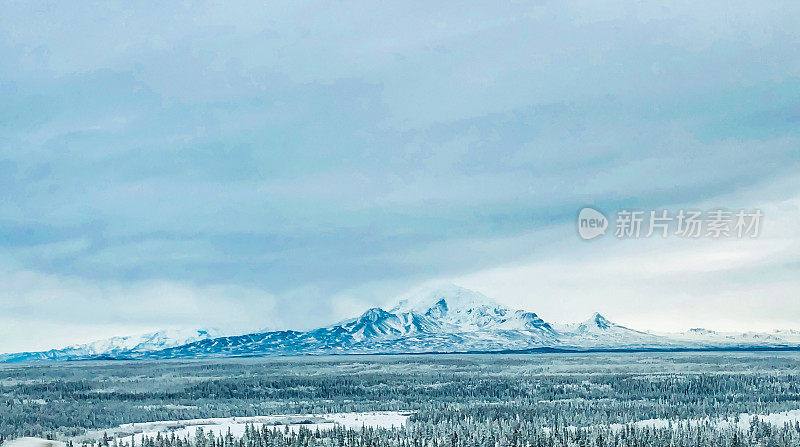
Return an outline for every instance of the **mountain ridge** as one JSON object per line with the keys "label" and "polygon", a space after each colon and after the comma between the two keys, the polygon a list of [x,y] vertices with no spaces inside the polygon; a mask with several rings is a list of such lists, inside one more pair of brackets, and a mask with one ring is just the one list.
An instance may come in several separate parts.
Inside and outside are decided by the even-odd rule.
{"label": "mountain ridge", "polygon": [[771,334],[747,333],[735,334],[701,330],[692,330],[677,334],[657,334],[635,330],[612,322],[597,312],[584,322],[554,325],[543,320],[534,312],[506,307],[478,292],[452,285],[427,290],[402,299],[388,311],[380,307],[370,308],[357,317],[308,331],[282,330],[216,337],[207,332],[198,331],[184,343],[166,338],[158,332],[137,338],[109,344],[110,349],[103,349],[103,341],[56,350],[0,355],[0,362],[25,361],[110,359],[176,359],[286,355],[449,353],[458,352],[519,352],[543,350],[581,351],[602,350],[640,350],[800,348],[800,331],[777,331]]}
{"label": "mountain ridge", "polygon": [[81,344],[70,345],[65,347],[39,351],[33,351],[14,353],[0,354],[0,362],[20,361],[69,360],[106,356],[127,355],[147,352],[190,343],[203,339],[220,337],[222,334],[218,329],[207,328],[203,329],[181,330],[162,330],[135,335],[125,336],[117,336]]}

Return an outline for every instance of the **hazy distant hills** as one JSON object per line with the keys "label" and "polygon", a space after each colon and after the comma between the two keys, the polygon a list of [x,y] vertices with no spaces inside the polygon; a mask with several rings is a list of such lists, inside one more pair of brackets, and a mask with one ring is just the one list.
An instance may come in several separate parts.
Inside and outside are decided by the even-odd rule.
{"label": "hazy distant hills", "polygon": [[178,359],[283,355],[441,353],[468,352],[518,352],[548,350],[582,351],[615,350],[756,349],[800,348],[800,331],[777,331],[770,333],[720,333],[703,329],[696,329],[676,334],[657,334],[639,331],[618,325],[597,314],[581,323],[551,325],[532,312],[510,309],[477,292],[455,286],[446,286],[426,291],[401,301],[391,309],[372,308],[357,317],[310,331],[274,331],[219,337],[207,331],[176,333],[159,332],[138,337],[118,337],[94,343],[47,351],[0,355],[0,361],[8,362],[23,361],[103,359]]}
{"label": "hazy distant hills", "polygon": [[126,336],[114,337],[85,344],[70,346],[64,348],[33,352],[24,352],[12,354],[0,354],[0,362],[23,361],[68,360],[75,360],[105,357],[113,358],[138,356],[144,353],[150,352],[216,337],[220,335],[217,331],[210,329],[202,330],[167,330],[133,336]]}

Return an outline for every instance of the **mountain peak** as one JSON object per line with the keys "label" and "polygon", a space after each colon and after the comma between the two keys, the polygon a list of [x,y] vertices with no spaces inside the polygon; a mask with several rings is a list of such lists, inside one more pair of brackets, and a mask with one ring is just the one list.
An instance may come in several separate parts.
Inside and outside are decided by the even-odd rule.
{"label": "mountain peak", "polygon": [[391,314],[378,307],[374,307],[369,309],[360,316],[359,321],[370,322],[376,322],[391,316]]}
{"label": "mountain peak", "polygon": [[406,296],[393,308],[391,312],[413,312],[423,314],[430,312],[443,313],[455,311],[463,311],[485,307],[504,307],[484,294],[452,284],[446,284],[420,289]]}
{"label": "mountain peak", "polygon": [[592,316],[590,321],[592,321],[596,326],[600,328],[605,329],[614,325],[614,324],[599,313],[595,312]]}
{"label": "mountain peak", "polygon": [[584,321],[578,325],[578,330],[582,332],[591,331],[604,331],[610,328],[618,326],[616,324],[607,319],[599,313],[595,311],[590,318]]}
{"label": "mountain peak", "polygon": [[553,328],[534,313],[521,310],[512,310],[481,293],[451,284],[442,286],[432,287],[418,291],[401,300],[391,312],[405,319],[414,318],[426,322],[424,326],[436,332],[446,332],[462,334],[478,331],[531,331],[537,334],[534,338],[543,336],[548,337],[554,333]]}

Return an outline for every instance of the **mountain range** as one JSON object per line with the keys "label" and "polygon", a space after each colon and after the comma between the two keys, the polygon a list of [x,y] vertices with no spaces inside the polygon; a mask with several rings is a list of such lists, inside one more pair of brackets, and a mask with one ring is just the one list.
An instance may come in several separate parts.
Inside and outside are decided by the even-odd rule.
{"label": "mountain range", "polygon": [[10,362],[60,360],[79,360],[84,359],[134,357],[146,353],[217,337],[222,335],[219,331],[212,329],[202,329],[200,330],[165,330],[133,336],[120,336],[96,341],[89,343],[70,346],[63,348],[31,352],[23,352],[11,354],[0,354],[0,362]]}
{"label": "mountain range", "polygon": [[0,355],[0,362],[106,359],[177,359],[287,355],[439,353],[490,352],[689,350],[746,349],[800,349],[800,331],[775,331],[771,333],[722,333],[700,328],[681,333],[659,334],[635,330],[613,323],[597,313],[581,323],[556,325],[548,323],[532,312],[510,309],[477,292],[450,285],[426,290],[404,299],[390,309],[372,308],[357,317],[309,331],[269,331],[231,336],[221,336],[213,331],[203,330],[176,332],[163,331],[134,337],[117,337],[88,344],[39,352],[28,352]]}

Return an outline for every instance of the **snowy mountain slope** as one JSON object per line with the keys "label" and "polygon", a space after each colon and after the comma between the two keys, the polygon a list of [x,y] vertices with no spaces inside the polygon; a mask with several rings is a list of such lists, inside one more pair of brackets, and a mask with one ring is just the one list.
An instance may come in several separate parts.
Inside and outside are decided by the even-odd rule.
{"label": "snowy mountain slope", "polygon": [[5,362],[33,361],[42,360],[72,360],[105,357],[133,356],[147,352],[183,345],[205,339],[209,339],[221,336],[220,332],[214,329],[200,329],[196,330],[165,330],[131,336],[120,336],[96,341],[89,343],[70,346],[64,348],[33,352],[24,352],[12,354],[0,354],[0,361]]}
{"label": "snowy mountain slope", "polygon": [[601,349],[645,349],[668,348],[677,348],[682,346],[667,336],[662,336],[639,331],[613,323],[598,313],[594,313],[590,318],[580,323],[560,326],[561,339],[561,347],[575,349],[586,349],[590,348]]}
{"label": "snowy mountain slope", "polygon": [[741,348],[776,348],[781,347],[790,348],[800,346],[800,331],[792,330],[778,330],[768,333],[746,332],[739,333],[733,332],[719,332],[701,328],[696,328],[680,333],[668,333],[664,335],[673,339],[680,343],[689,344],[689,343],[703,347],[710,347],[723,346]]}
{"label": "snowy mountain slope", "polygon": [[0,361],[53,360],[103,358],[130,359],[148,358],[152,359],[324,354],[372,354],[535,351],[540,350],[587,351],[595,350],[694,349],[800,348],[800,331],[777,331],[767,334],[750,333],[732,334],[696,329],[678,334],[657,334],[635,330],[612,322],[597,313],[585,321],[571,324],[551,325],[532,312],[510,309],[477,292],[452,285],[424,290],[402,299],[388,311],[378,307],[369,309],[357,317],[310,331],[270,331],[233,336],[213,337],[210,333],[200,331],[180,337],[164,333],[156,333],[138,337],[119,337],[95,343],[56,350],[0,356]]}

